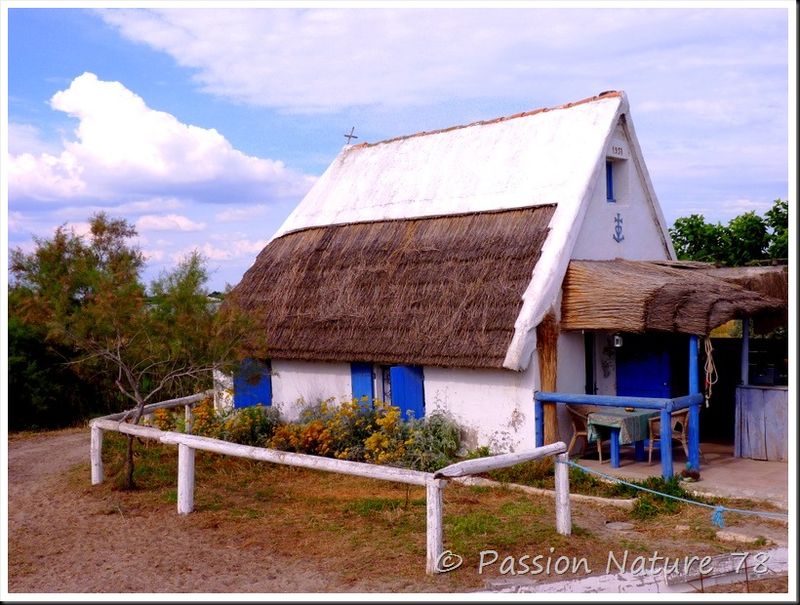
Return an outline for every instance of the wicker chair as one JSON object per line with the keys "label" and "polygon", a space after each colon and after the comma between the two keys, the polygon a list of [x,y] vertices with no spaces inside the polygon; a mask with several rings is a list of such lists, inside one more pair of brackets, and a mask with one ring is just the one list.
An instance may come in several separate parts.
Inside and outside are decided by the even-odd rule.
{"label": "wicker chair", "polygon": [[[588,438],[588,415],[593,410],[578,409],[572,406],[566,406],[571,418],[573,431],[573,435],[568,446],[567,454],[570,455],[577,441],[578,437],[583,437],[585,442],[584,448],[589,443]],[[596,442],[600,462],[602,463],[602,441],[598,438]]]}
{"label": "wicker chair", "polygon": [[[687,458],[689,458],[688,441],[688,421],[689,409],[682,409],[671,414],[671,438],[675,441],[680,441]],[[648,465],[652,463],[653,442],[660,440],[660,431],[661,427],[659,414],[649,419]]]}

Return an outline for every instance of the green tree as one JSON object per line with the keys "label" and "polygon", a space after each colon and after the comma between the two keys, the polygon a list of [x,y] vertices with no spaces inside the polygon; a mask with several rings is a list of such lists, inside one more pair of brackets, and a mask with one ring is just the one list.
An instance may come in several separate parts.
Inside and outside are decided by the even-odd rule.
{"label": "green tree", "polygon": [[[78,357],[70,362],[78,371],[93,373],[113,382],[119,394],[135,404],[130,421],[137,424],[142,416],[144,406],[159,397],[211,387],[211,370],[234,358],[236,341],[243,333],[243,322],[229,313],[217,314],[214,305],[209,304],[205,285],[208,276],[201,256],[194,252],[173,271],[163,275],[152,284],[153,296],[148,299],[141,277],[144,261],[141,252],[128,241],[137,233],[127,222],[100,213],[91,218],[88,241],[61,226],[52,239],[37,239],[35,251],[28,255],[17,249],[12,254],[11,271],[15,279],[12,311],[22,322],[41,327],[48,341],[73,349]],[[133,487],[133,437],[128,443],[125,485]]]}
{"label": "green tree", "polygon": [[720,261],[729,266],[742,266],[758,260],[766,259],[766,252],[769,242],[766,222],[754,212],[750,211],[737,216],[730,220],[725,231],[723,248]]}
{"label": "green tree", "polygon": [[739,215],[730,220],[727,225],[707,223],[702,215],[695,214],[685,217],[678,218],[669,230],[678,259],[709,262],[730,266],[746,265],[769,258],[786,258],[788,254],[788,203],[778,199],[763,218],[751,211]]}
{"label": "green tree", "polygon": [[777,258],[784,259],[788,258],[788,201],[779,198],[774,201],[773,207],[765,213],[766,222],[771,231],[770,242],[768,248],[768,254],[770,258]]}

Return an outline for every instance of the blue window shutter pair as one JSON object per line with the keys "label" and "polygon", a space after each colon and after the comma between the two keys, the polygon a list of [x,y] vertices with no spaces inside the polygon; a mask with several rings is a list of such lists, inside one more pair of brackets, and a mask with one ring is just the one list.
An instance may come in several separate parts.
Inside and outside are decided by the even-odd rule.
{"label": "blue window shutter pair", "polygon": [[251,359],[245,359],[239,368],[234,374],[234,407],[239,408],[257,405],[270,406],[272,402],[271,367],[269,363]]}
{"label": "blue window shutter pair", "polygon": [[418,419],[424,417],[424,383],[422,367],[418,366],[391,366],[390,371],[392,394],[392,404],[400,408],[403,419],[408,419],[411,415]]}
{"label": "blue window shutter pair", "polygon": [[[408,419],[411,415],[418,419],[424,417],[424,380],[421,366],[390,366],[389,372],[391,391],[391,403],[400,408],[404,419]],[[374,400],[375,396],[372,364],[364,363],[351,363],[351,371],[352,393],[354,399],[361,400],[365,398],[371,404]]]}
{"label": "blue window shutter pair", "polygon": [[374,392],[373,369],[372,364],[364,363],[351,363],[351,370],[352,395],[355,400],[361,401],[365,400],[371,405],[374,400]]}

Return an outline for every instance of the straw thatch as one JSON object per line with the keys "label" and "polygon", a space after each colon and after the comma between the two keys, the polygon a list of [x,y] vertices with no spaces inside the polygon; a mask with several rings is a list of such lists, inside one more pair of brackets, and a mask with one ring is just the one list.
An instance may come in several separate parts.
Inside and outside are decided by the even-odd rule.
{"label": "straw thatch", "polygon": [[260,321],[260,334],[268,348],[260,354],[279,359],[501,368],[533,269],[539,256],[555,206],[550,206],[429,218],[367,222],[308,228],[279,237],[268,244],[228,298]]}
{"label": "straw thatch", "polygon": [[619,259],[611,261],[572,260],[563,285],[562,312],[562,328],[622,331],[639,333],[650,330],[703,335],[709,334],[712,329],[732,319],[754,316],[762,313],[779,312],[785,307],[785,302],[750,290],[710,274],[713,268],[695,263],[652,261],[628,261]]}

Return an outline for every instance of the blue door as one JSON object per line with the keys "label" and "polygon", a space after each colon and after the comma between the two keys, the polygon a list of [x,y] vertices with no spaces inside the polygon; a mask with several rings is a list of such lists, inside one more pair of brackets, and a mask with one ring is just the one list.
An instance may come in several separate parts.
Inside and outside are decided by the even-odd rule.
{"label": "blue door", "polygon": [[245,359],[234,376],[234,407],[237,408],[253,406],[259,404],[266,406],[270,406],[272,402],[271,369],[269,363],[251,359]]}
{"label": "blue door", "polygon": [[392,366],[390,369],[391,391],[392,404],[400,408],[404,420],[412,416],[417,419],[424,418],[424,391],[422,366]]}
{"label": "blue door", "polygon": [[623,346],[616,349],[616,372],[617,396],[633,396],[667,398],[671,397],[671,369],[669,348],[666,339],[662,339],[655,335],[640,335],[624,334],[623,339]]}

